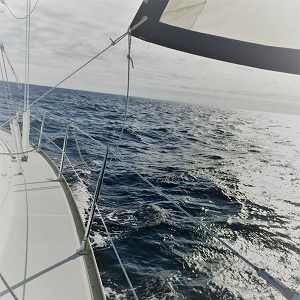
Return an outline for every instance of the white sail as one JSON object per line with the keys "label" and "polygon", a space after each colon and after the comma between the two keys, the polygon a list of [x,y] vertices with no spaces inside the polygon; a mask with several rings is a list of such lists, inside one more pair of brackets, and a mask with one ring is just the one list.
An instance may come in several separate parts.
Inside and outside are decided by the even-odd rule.
{"label": "white sail", "polygon": [[180,0],[170,0],[160,19],[160,22],[186,29],[222,37],[254,43],[278,47],[300,49],[300,1],[296,0],[279,1],[243,0],[209,0],[205,1],[193,0],[184,1]]}
{"label": "white sail", "polygon": [[4,13],[5,10],[5,6],[4,5],[0,3],[0,13]]}
{"label": "white sail", "polygon": [[142,4],[132,24],[134,24],[145,15],[149,20],[133,31],[133,35],[147,41],[178,50],[214,59],[263,69],[296,74],[300,74],[300,0],[287,0],[283,2],[278,0],[159,0],[151,0]]}

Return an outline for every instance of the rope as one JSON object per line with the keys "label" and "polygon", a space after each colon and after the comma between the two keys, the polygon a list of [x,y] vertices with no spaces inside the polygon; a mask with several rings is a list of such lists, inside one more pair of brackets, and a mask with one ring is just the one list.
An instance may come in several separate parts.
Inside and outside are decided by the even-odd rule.
{"label": "rope", "polygon": [[112,41],[110,45],[96,55],[80,67],[73,72],[68,76],[53,87],[37,99],[32,103],[28,106],[30,107],[39,101],[67,80],[90,63],[106,51],[118,43],[125,37],[128,35],[128,32],[125,33],[115,40],[110,40]]}
{"label": "rope", "polygon": [[21,88],[22,86],[22,84],[21,84],[19,79],[10,61],[5,49],[3,44],[1,44],[0,47],[5,56],[6,59],[15,77],[16,81],[18,87]]}
{"label": "rope", "polygon": [[115,246],[111,236],[107,228],[100,211],[97,205],[96,204],[97,213],[98,213],[103,225],[109,240],[117,257],[118,260],[124,274],[130,287],[135,299],[138,300],[138,298],[136,294],[133,286],[127,273],[123,263],[121,259]]}
{"label": "rope", "polygon": [[4,126],[11,121],[12,121],[13,117],[10,118],[10,119],[0,125],[0,127],[3,127]]}
{"label": "rope", "polygon": [[[40,147],[36,147],[33,151],[37,149],[42,149],[45,145],[50,144],[51,144],[55,145],[61,152],[62,150],[59,146],[54,143],[54,140],[59,137],[60,134],[65,131],[66,128],[64,127],[59,131],[50,139],[47,135],[43,133],[43,135],[47,140],[46,142],[42,143]],[[40,130],[31,125],[31,129],[32,128],[37,131],[41,131]]]}
{"label": "rope", "polygon": [[0,278],[6,287],[9,291],[12,296],[15,300],[18,300],[17,296],[15,294],[12,289],[6,281],[3,276],[1,272],[0,273]]}
{"label": "rope", "polygon": [[[112,238],[110,234],[103,218],[100,210],[96,202],[96,208],[99,218],[100,218],[106,233],[110,242],[112,246],[119,263],[130,288],[133,294],[135,299],[138,300],[138,298],[135,292],[134,288],[128,275],[125,268],[120,256],[116,248]],[[83,181],[78,174],[74,168],[73,165],[67,155],[66,154],[66,158],[77,177],[80,182],[84,185],[85,185]],[[92,198],[92,196],[89,191],[87,191],[90,198]]]}
{"label": "rope", "polygon": [[20,152],[8,153],[5,152],[5,153],[0,152],[0,155],[10,156],[19,155],[26,154],[32,152],[34,152],[36,149],[35,148],[27,151]]}
{"label": "rope", "polygon": [[74,125],[72,133],[73,133],[73,134],[76,146],[77,151],[82,162],[86,167],[86,168],[92,172],[98,172],[101,170],[99,169],[93,169],[89,167],[84,158],[81,152],[81,151],[78,140],[76,134],[75,130],[76,128]]}
{"label": "rope", "polygon": [[29,69],[30,49],[30,27],[31,23],[30,16],[29,11],[30,13],[31,4],[31,0],[27,0],[27,10],[28,18],[26,18],[26,37],[25,56],[25,80],[24,99],[24,111],[27,111],[29,108],[29,88],[30,90],[29,81]]}
{"label": "rope", "polygon": [[11,15],[15,18],[20,20],[28,18],[30,15],[31,17],[31,15],[35,9],[39,1],[40,0],[37,0],[35,5],[33,9],[32,9],[30,13],[29,13],[24,17],[17,17],[11,10],[7,4],[5,0],[3,0],[4,3],[8,9]]}
{"label": "rope", "polygon": [[[194,217],[190,214],[177,203],[175,199],[174,201],[171,196],[165,194],[158,188],[152,184],[149,180],[129,166],[128,168],[138,176],[144,181],[158,194],[166,199],[185,215],[193,222],[198,225],[201,229],[212,237],[227,249],[231,251],[235,255],[256,271],[257,275],[263,279],[269,284],[283,295],[287,299],[300,299],[300,295],[293,290],[289,288],[281,282],[272,276],[267,272],[264,269],[260,268],[253,263],[242,255],[230,245],[220,238],[212,231],[202,222]],[[119,157],[117,159],[123,162],[125,161]]]}
{"label": "rope", "polygon": [[[4,48],[3,44],[0,45],[1,51],[2,60],[3,66],[3,70],[0,62],[1,73],[4,87],[4,89],[7,101],[8,108],[10,112],[11,116],[12,114],[12,103],[11,92],[9,84],[8,76],[5,62],[4,55]],[[4,68],[4,73],[3,71]]]}
{"label": "rope", "polygon": [[130,80],[130,74],[131,64],[133,69],[133,67],[134,67],[132,58],[131,57],[131,38],[132,38],[130,29],[129,31],[128,29],[128,53],[127,57],[128,61],[128,67],[127,84],[126,103],[125,112],[123,118],[123,120],[120,134],[118,139],[117,144],[111,158],[110,159],[108,163],[109,164],[114,157],[117,152],[119,148],[119,146],[123,136],[126,118],[127,118],[128,108],[129,98]]}

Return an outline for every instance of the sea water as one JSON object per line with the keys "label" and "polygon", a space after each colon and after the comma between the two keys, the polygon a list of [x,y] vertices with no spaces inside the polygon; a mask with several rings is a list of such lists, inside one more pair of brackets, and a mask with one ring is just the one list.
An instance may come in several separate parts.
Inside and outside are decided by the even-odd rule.
{"label": "sea water", "polygon": [[[134,287],[139,299],[282,299],[281,295],[258,277],[252,269],[213,239],[171,203],[170,199],[212,230],[216,234],[258,267],[266,269],[270,274],[290,287],[299,291],[300,281],[300,165],[299,158],[300,120],[299,116],[229,109],[219,109],[197,105],[137,98],[131,98],[121,140],[120,136],[126,104],[125,97],[113,95],[62,89],[56,89],[32,109],[31,141],[38,143],[40,125],[45,111],[45,132],[55,145],[62,147],[66,126],[69,126],[65,176],[69,181],[82,215],[86,219],[106,147],[110,148],[109,160],[98,204],[102,215]],[[103,282],[109,299],[134,299],[113,250],[99,216],[93,224],[92,242]],[[59,164],[60,150],[44,137],[42,143],[46,152]],[[31,86],[32,102],[46,91],[45,87]],[[1,109],[1,123],[10,112]],[[156,192],[145,180],[151,182],[166,198]],[[19,93],[13,88],[14,98],[19,98]]]}

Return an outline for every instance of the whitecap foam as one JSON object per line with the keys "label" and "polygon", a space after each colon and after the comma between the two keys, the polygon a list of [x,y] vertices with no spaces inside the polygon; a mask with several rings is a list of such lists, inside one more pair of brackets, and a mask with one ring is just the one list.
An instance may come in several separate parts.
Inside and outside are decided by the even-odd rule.
{"label": "whitecap foam", "polygon": [[109,287],[105,287],[105,294],[108,299],[123,300],[127,299],[127,298],[125,293],[119,294],[115,291],[113,290]]}
{"label": "whitecap foam", "polygon": [[89,204],[90,194],[87,188],[84,184],[83,182],[79,181],[73,185],[72,190],[74,196],[76,201],[76,203],[82,216],[85,217],[85,214],[86,212],[89,208]]}
{"label": "whitecap foam", "polygon": [[106,237],[97,232],[93,232],[92,241],[92,246],[94,247],[98,247],[103,248],[109,245],[109,242],[108,237]]}

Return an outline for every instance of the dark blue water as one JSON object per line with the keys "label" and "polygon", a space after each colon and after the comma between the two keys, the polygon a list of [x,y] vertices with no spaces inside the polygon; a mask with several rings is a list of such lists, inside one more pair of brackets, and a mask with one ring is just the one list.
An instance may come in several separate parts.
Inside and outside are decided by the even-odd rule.
{"label": "dark blue water", "polygon": [[[189,104],[133,98],[130,101],[123,137],[114,158],[109,160],[99,203],[101,212],[138,295],[139,299],[283,299],[280,295],[256,276],[253,270],[214,240],[184,215],[167,199],[156,193],[137,173],[143,176],[193,216],[202,222],[256,265],[267,270],[290,287],[299,291],[300,281],[300,209],[299,116],[284,115],[261,112],[219,109]],[[32,109],[31,139],[36,144],[38,140],[38,132],[34,128],[39,128],[46,108],[45,132],[58,146],[62,146],[66,124],[70,121],[67,155],[79,176],[75,175],[69,163],[65,167],[65,177],[68,179],[82,213],[86,217],[100,167],[107,145],[112,151],[117,146],[127,99],[120,96],[62,89],[57,89]],[[93,227],[93,245],[104,285],[109,299],[134,299],[125,279],[101,222],[98,216]],[[44,138],[44,148],[57,163],[60,158],[60,152]],[[31,86],[32,101],[41,95],[47,88]],[[20,92],[13,88],[14,99],[20,98]],[[7,110],[1,110],[1,122],[7,115]],[[86,137],[76,126],[93,138]]]}

